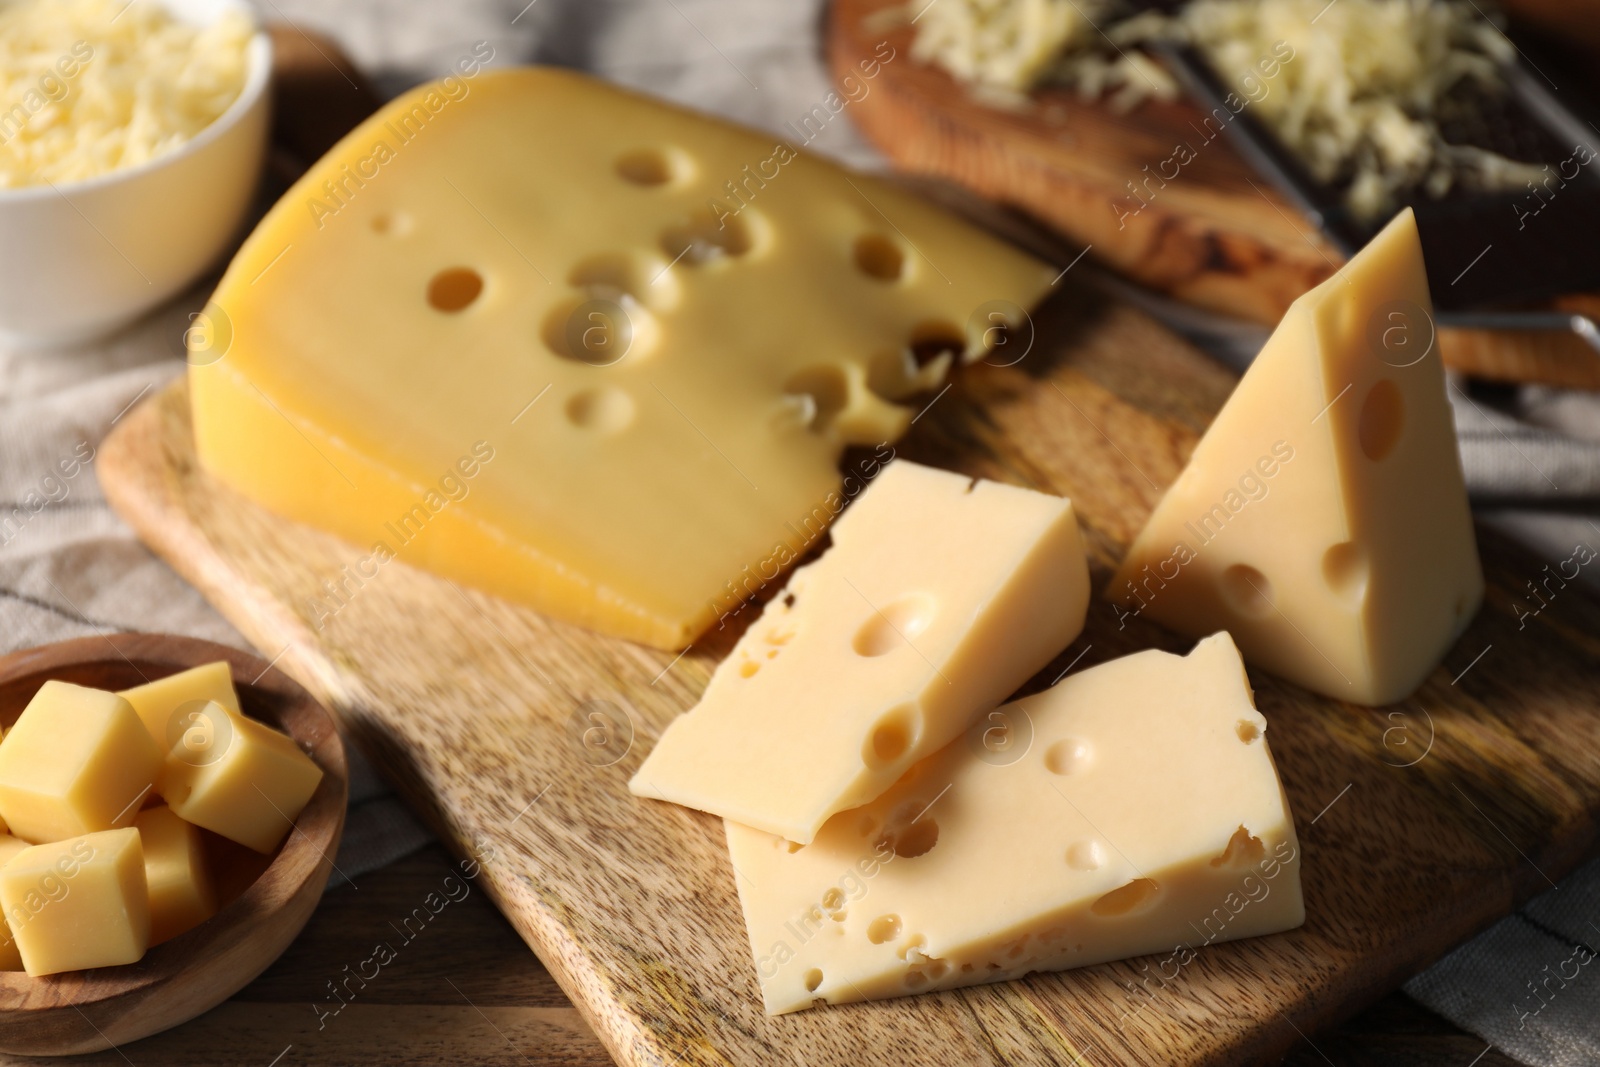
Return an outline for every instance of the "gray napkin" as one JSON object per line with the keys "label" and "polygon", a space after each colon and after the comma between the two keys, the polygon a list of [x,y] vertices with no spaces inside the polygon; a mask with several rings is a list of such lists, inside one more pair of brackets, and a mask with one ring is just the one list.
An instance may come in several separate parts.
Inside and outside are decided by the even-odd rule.
{"label": "gray napkin", "polygon": [[[172,631],[243,645],[242,638],[163,564],[149,555],[105,505],[88,458],[66,479],[57,464],[95,447],[128,406],[180,370],[173,343],[206,294],[197,290],[115,338],[77,351],[37,354],[0,351],[0,650],[120,629]],[[615,81],[778,133],[821,102],[833,86],[820,58],[821,0],[666,0],[632,3],[597,0],[472,0],[445,4],[406,0],[263,0],[264,15],[331,33],[389,93],[444,72],[482,40],[495,48],[494,65],[540,61],[583,68]],[[1600,941],[1600,867],[1594,862],[1408,983],[1411,996],[1526,1063],[1559,1067],[1600,1060],[1600,970],[1588,963]],[[1479,516],[1527,542],[1543,559],[1564,560],[1580,542],[1600,551],[1600,397],[1530,387],[1491,401],[1452,386],[1463,459]],[[353,753],[352,807],[337,865],[351,878],[403,856],[427,837]],[[860,167],[882,167],[882,161],[847,121],[832,121],[808,147]],[[1529,503],[1561,511],[1528,511]]]}

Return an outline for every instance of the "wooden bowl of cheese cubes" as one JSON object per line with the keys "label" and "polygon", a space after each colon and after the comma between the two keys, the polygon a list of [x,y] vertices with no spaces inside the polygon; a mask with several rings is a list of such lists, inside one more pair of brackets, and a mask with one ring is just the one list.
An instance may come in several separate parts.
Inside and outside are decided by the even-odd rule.
{"label": "wooden bowl of cheese cubes", "polygon": [[0,820],[0,1052],[63,1056],[121,1045],[192,1019],[236,992],[277,958],[309,920],[329,876],[345,817],[348,775],[343,747],[329,713],[292,680],[253,655],[209,642],[170,635],[114,634],[64,642],[0,657]]}

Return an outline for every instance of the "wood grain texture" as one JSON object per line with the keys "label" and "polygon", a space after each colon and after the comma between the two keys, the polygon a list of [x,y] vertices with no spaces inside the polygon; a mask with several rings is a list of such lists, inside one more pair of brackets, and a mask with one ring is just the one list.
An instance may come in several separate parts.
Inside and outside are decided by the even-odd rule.
{"label": "wood grain texture", "polygon": [[[1571,590],[1520,632],[1510,606],[1541,564],[1486,532],[1481,534],[1490,587],[1486,609],[1414,699],[1395,709],[1365,709],[1314,697],[1262,673],[1252,676],[1304,845],[1307,925],[1286,935],[1210,947],[1167,980],[1147,958],[963,991],[765,1018],[718,819],[627,795],[625,783],[667,721],[693,704],[734,634],[717,633],[679,658],[586,633],[392,562],[369,577],[350,578],[367,550],[279,520],[208,480],[195,464],[181,383],[130,413],[102,449],[98,469],[108,497],[144,538],[261,648],[333,707],[351,734],[460,855],[487,854],[479,881],[575,1002],[608,1050],[624,1065],[787,1063],[823,1064],[1136,1062],[1231,1064],[1274,1059],[1300,1039],[1355,1011],[1576,863],[1596,839],[1600,610]],[[906,458],[1072,496],[1100,582],[1184,461],[1235,379],[1142,316],[1090,292],[1067,289],[1038,312],[1035,348],[1014,367],[973,366],[920,418],[898,452]],[[1114,609],[1096,601],[1084,634],[1033,682],[1044,685],[1082,653],[1081,667],[1150,645],[1179,651],[1186,644],[1150,624],[1119,629]],[[622,728],[600,752],[583,741],[601,700]],[[329,616],[311,600],[329,595],[323,583],[343,583],[342,605]]]}
{"label": "wood grain texture", "polygon": [[342,831],[347,804],[348,772],[342,743],[329,713],[292,679],[247,652],[201,640],[173,635],[121,633],[75,639],[0,657],[0,721],[9,727],[45,680],[56,679],[111,690],[125,689],[208,662],[230,662],[244,713],[292,736],[325,773],[285,842],[270,860],[219,840],[209,845],[223,908],[206,923],[152,948],[136,964],[40,977],[0,971],[0,1051],[28,1055],[57,1055],[103,1050],[176,1026],[212,1008],[252,980],[274,961],[307,923],[327,882]]}
{"label": "wood grain texture", "polygon": [[[872,59],[883,41],[894,51],[847,113],[900,170],[951,180],[981,195],[1020,208],[1143,285],[1198,306],[1269,325],[1277,322],[1292,300],[1330,275],[1345,259],[1304,216],[1236,154],[1226,133],[1205,125],[1202,111],[1184,98],[1170,103],[1149,101],[1125,116],[1061,88],[1039,90],[1034,108],[1006,110],[981,102],[943,70],[910,59],[914,28],[891,16],[903,0],[833,0],[825,42],[835,78],[863,83],[861,63]],[[1439,344],[1447,366],[1488,379],[1600,389],[1600,354],[1575,335],[1557,332],[1440,330]],[[1190,146],[1195,158],[1181,168],[1165,165],[1171,181],[1161,180],[1162,167],[1180,144]],[[1576,297],[1559,305],[1592,312],[1600,297]]]}
{"label": "wood grain texture", "polygon": [[[308,1064],[336,1064],[342,1067],[405,1067],[457,1063],[496,1067],[608,1067],[614,1062],[544,967],[441,847],[433,847],[358,879],[358,889],[339,888],[325,897],[302,935],[269,970],[225,1004],[186,1025],[131,1045],[72,1060],[80,1067],[236,1067],[241,1064],[299,1067]],[[1290,1067],[1362,1064],[1422,1067],[1515,1067],[1516,1062],[1421,1008],[1401,994],[1392,994],[1333,1032],[1311,1034],[1296,1043],[1285,1062]],[[334,1001],[328,987],[366,960],[380,942],[394,946],[396,958],[365,984],[352,983],[335,1015],[326,1014]],[[429,898],[453,884],[455,898],[421,930],[403,937],[392,927]],[[39,1061],[0,1054],[2,1067],[37,1067]]]}

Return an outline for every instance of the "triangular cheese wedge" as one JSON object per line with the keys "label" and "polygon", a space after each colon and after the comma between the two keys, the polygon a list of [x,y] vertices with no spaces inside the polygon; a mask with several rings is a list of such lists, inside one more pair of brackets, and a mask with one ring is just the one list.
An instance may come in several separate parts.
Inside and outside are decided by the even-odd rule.
{"label": "triangular cheese wedge", "polygon": [[1396,218],[1339,272],[1294,302],[1143,528],[1107,590],[1124,617],[1148,617],[1191,636],[1227,629],[1249,662],[1322,694],[1372,706],[1401,700],[1415,689],[1464,629],[1479,605],[1484,590],[1415,222],[1409,208]]}
{"label": "triangular cheese wedge", "polygon": [[719,814],[798,842],[809,842],[830,815],[876,798],[915,762],[943,747],[1042,668],[1081,632],[1088,601],[1088,571],[1071,502],[1059,497],[899,461],[887,466],[834,526],[832,547],[817,561],[798,570],[716,670],[699,705],[673,722],[630,782],[633,792]]}
{"label": "triangular cheese wedge", "polygon": [[[345,599],[394,555],[586,626],[676,650],[807,550],[842,505],[838,460],[846,444],[881,445],[901,435],[960,350],[974,357],[998,320],[1014,320],[1050,286],[1052,270],[916,198],[798,151],[798,147],[558,69],[513,69],[444,80],[402,95],[344,139],[285,195],[246,242],[189,338],[196,447],[206,470],[270,508],[353,541],[351,574],[330,577]],[[305,608],[319,626],[343,603],[332,596]]]}
{"label": "triangular cheese wedge", "polygon": [[810,1007],[970,985],[1159,952],[1181,967],[1212,943],[1291,929],[1304,921],[1295,830],[1237,652],[1226,633],[1205,639],[1186,658],[1151,649],[1074,674],[1050,689],[997,709],[992,728],[1010,730],[1020,739],[1014,756],[962,739],[917,765],[885,795],[861,809],[838,814],[804,849],[730,821],[726,835],[767,1013],[772,1015]]}

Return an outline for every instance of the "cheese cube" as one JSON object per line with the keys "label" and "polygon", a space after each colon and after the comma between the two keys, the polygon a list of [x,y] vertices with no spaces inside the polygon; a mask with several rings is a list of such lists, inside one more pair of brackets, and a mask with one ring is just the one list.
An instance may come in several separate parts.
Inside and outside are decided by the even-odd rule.
{"label": "cheese cube", "polygon": [[196,702],[215,701],[235,713],[241,709],[233,683],[230,665],[224,660],[195,667],[118,693],[130,703],[161,751],[167,751],[187,726],[177,713]]}
{"label": "cheese cube", "polygon": [[0,744],[0,811],[13,835],[31,842],[55,841],[130,824],[153,787],[161,766],[161,755],[128,702],[116,694],[52,679],[44,683]]}
{"label": "cheese cube", "polygon": [[796,851],[779,838],[730,822],[725,830],[767,1013],[984,983],[1151,953],[1191,954],[1211,943],[1290,929],[1303,921],[1298,846],[1291,817],[1237,651],[1225,633],[1205,639],[1186,657],[1148,650],[1070,675],[1052,688],[997,709],[1032,744],[1017,758],[999,759],[961,740],[917,765],[878,801],[832,818],[813,843]]}
{"label": "cheese cube", "polygon": [[140,833],[131,826],[29,847],[0,867],[0,900],[28,975],[35,976],[136,962],[142,957],[149,944],[150,916]]}
{"label": "cheese cube", "polygon": [[207,864],[200,830],[180,818],[167,807],[158,807],[142,812],[134,822],[142,841],[150,914],[150,945],[159,944],[183,933],[209,918],[217,911],[217,897]]}
{"label": "cheese cube", "polygon": [[167,755],[159,790],[176,816],[265,854],[274,851],[289,831],[295,819],[316,790],[324,772],[290,738],[246,716],[211,702],[196,716],[201,725],[191,728]]}
{"label": "cheese cube", "polygon": [[799,151],[793,145],[560,69],[485,70],[460,101],[435,82],[400,96],[341,141],[275,205],[240,250],[188,340],[196,452],[207,471],[273,511],[350,539],[367,554],[306,611],[320,629],[380,566],[395,556],[566,620],[676,652],[813,545],[837,510],[845,445],[881,446],[901,435],[959,354],[974,359],[1048,289],[1056,271],[907,192]]}
{"label": "cheese cube", "polygon": [[1401,213],[1336,275],[1295,301],[1193,453],[1187,468],[1159,502],[1106,591],[1124,615],[1148,617],[1194,637],[1226,628],[1251,663],[1327,696],[1375,706],[1401,700],[1417,687],[1468,625],[1482,599],[1484,589],[1414,218],[1409,209]]}
{"label": "cheese cube", "polygon": [[[20,954],[6,918],[3,908],[0,908],[0,971],[21,971],[23,967]],[[0,835],[0,868],[16,855],[30,847],[28,843],[8,835]]]}
{"label": "cheese cube", "polygon": [[629,785],[633,792],[709,811],[797,842],[809,842],[829,816],[877,797],[916,761],[944,746],[1051,660],[1082,630],[1088,598],[1088,574],[1079,531],[1069,500],[898,461],[886,467],[834,526],[832,547],[818,561],[797,571],[717,669],[698,706],[671,724]]}

